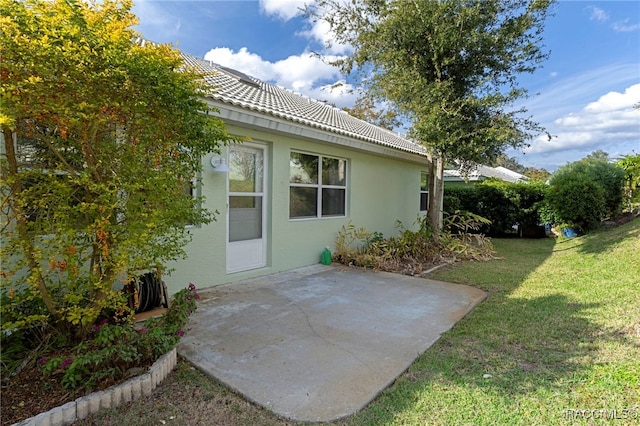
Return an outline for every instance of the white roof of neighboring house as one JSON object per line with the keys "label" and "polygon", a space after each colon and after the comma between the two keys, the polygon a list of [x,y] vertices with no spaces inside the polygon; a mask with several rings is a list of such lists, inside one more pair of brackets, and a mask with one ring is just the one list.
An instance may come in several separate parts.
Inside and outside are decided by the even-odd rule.
{"label": "white roof of neighboring house", "polygon": [[480,181],[489,178],[497,178],[509,182],[525,182],[530,179],[526,176],[521,174],[500,166],[496,167],[491,167],[483,165],[478,165],[467,174],[465,177],[460,170],[444,170],[444,181],[462,181],[466,180],[471,181]]}
{"label": "white roof of neighboring house", "polygon": [[393,132],[376,126],[354,117],[340,109],[246,75],[242,73],[187,54],[182,53],[185,63],[196,68],[205,75],[206,80],[215,88],[206,96],[217,101],[304,125],[400,151],[426,156],[427,152],[424,146],[411,141]]}

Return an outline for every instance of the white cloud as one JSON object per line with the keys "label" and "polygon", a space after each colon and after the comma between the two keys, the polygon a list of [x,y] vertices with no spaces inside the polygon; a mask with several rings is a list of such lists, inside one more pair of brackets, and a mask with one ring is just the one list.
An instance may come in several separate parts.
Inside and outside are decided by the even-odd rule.
{"label": "white cloud", "polygon": [[301,9],[303,9],[308,0],[260,0],[260,10],[267,15],[273,15],[285,21],[287,21],[301,14]]}
{"label": "white cloud", "polygon": [[257,54],[249,52],[245,46],[237,52],[225,47],[210,49],[204,56],[204,60],[212,61],[218,64],[232,68],[262,80],[269,81],[273,76],[271,68],[271,63],[265,61]]}
{"label": "white cloud", "polygon": [[[315,55],[305,52],[299,55],[293,55],[275,62],[266,61],[260,56],[243,47],[237,53],[228,48],[215,48],[210,50],[204,55],[204,59],[232,68],[265,81],[273,83],[315,99],[324,100],[340,107],[352,105],[355,99],[351,86],[342,82],[339,71]],[[336,56],[330,56],[325,59],[336,59]]]}
{"label": "white cloud", "polygon": [[149,31],[143,35],[148,39],[155,40],[158,38],[158,34],[162,34],[163,38],[167,36],[173,37],[177,35],[181,27],[181,19],[172,15],[165,10],[156,2],[148,0],[137,0],[132,10],[139,17],[140,22],[144,22],[144,27]]}
{"label": "white cloud", "polygon": [[640,84],[634,84],[622,92],[610,92],[602,96],[596,101],[589,103],[578,112],[566,114],[554,120],[555,128],[550,131],[555,136],[550,142],[546,136],[538,137],[525,152],[529,154],[545,154],[558,153],[573,150],[579,150],[584,153],[598,149],[609,151],[615,150],[622,151],[640,148],[640,111],[632,107],[640,101]]}
{"label": "white cloud", "polygon": [[332,32],[329,25],[326,21],[320,20],[316,22],[310,22],[310,29],[298,32],[297,34],[305,37],[311,40],[315,41],[324,46],[324,50],[326,54],[341,55],[348,54],[353,51],[352,46],[345,44],[341,44],[336,41],[335,36]]}
{"label": "white cloud", "polygon": [[596,101],[588,104],[585,108],[586,111],[595,112],[603,112],[630,109],[637,103],[640,102],[640,84],[636,84],[627,88],[624,93],[612,91],[602,96]]}
{"label": "white cloud", "polygon": [[635,31],[640,30],[640,24],[636,23],[637,24],[629,24],[629,19],[626,19],[626,20],[613,23],[612,28],[617,32],[631,32]]}
{"label": "white cloud", "polygon": [[604,22],[608,20],[609,16],[607,12],[606,12],[602,9],[595,6],[588,6],[586,9],[590,11],[590,20],[595,20],[600,22]]}

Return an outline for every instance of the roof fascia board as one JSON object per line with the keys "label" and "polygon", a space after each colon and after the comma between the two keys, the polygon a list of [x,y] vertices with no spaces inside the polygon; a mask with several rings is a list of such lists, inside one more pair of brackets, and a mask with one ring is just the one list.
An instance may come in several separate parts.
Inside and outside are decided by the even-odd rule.
{"label": "roof fascia board", "polygon": [[319,143],[336,145],[383,156],[425,165],[429,162],[427,156],[397,149],[334,133],[300,123],[290,121],[268,114],[221,102],[215,102],[210,98],[205,99],[209,105],[217,110],[216,116],[231,124],[252,129],[294,136]]}

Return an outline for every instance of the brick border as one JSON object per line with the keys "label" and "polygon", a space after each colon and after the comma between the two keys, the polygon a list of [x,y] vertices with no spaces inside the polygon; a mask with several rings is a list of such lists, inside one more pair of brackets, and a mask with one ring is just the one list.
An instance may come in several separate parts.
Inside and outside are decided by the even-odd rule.
{"label": "brick border", "polygon": [[79,398],[73,401],[17,423],[11,426],[62,426],[67,425],[96,413],[102,409],[114,408],[121,404],[135,400],[142,396],[148,395],[164,380],[177,364],[177,350],[175,346],[171,351],[163,355],[150,367],[148,372],[118,385]]}

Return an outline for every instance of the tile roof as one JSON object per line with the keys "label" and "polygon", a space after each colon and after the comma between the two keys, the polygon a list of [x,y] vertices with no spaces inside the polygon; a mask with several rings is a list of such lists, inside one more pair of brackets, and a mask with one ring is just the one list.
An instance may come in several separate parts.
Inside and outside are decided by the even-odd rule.
{"label": "tile roof", "polygon": [[426,156],[426,149],[421,145],[413,142],[393,132],[381,128],[356,118],[337,108],[301,95],[236,71],[196,57],[182,53],[186,65],[194,67],[204,74],[206,79],[215,89],[207,96],[215,100],[244,108],[348,137],[415,154]]}
{"label": "tile roof", "polygon": [[497,178],[507,182],[525,182],[529,180],[528,177],[510,170],[503,167],[493,167],[482,165],[477,165],[465,175],[464,173],[459,170],[444,170],[444,179],[452,181],[464,180],[475,181],[481,180],[484,178]]}

